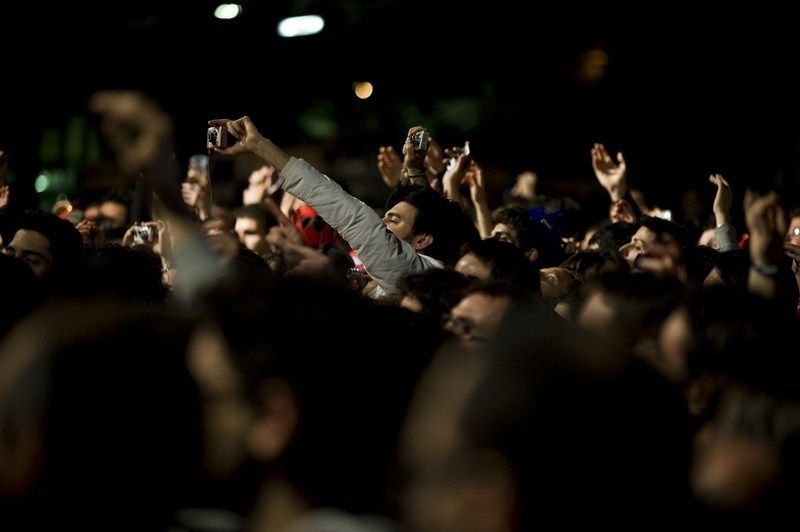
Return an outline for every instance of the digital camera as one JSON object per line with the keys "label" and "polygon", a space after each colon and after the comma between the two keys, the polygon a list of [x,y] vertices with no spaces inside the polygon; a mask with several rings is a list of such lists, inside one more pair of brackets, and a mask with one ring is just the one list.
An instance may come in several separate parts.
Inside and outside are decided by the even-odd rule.
{"label": "digital camera", "polygon": [[133,232],[133,238],[134,244],[150,244],[154,242],[156,238],[156,228],[150,225],[139,225],[134,227]]}
{"label": "digital camera", "polygon": [[412,146],[415,151],[423,151],[427,150],[429,141],[429,134],[427,130],[422,130],[417,132],[412,136],[411,141]]}
{"label": "digital camera", "polygon": [[209,127],[207,131],[207,141],[212,147],[220,149],[224,149],[228,147],[227,129],[223,126],[218,126],[214,127]]}

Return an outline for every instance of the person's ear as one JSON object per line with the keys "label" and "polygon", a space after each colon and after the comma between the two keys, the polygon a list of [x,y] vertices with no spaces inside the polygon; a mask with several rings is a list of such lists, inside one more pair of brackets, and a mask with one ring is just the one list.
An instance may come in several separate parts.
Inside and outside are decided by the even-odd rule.
{"label": "person's ear", "polygon": [[286,452],[294,438],[299,422],[300,415],[297,397],[291,386],[285,381],[278,379],[267,379],[261,384],[258,395],[259,406],[257,407],[256,418],[252,424],[247,435],[247,446],[251,455],[262,462],[266,462],[276,460]]}
{"label": "person's ear", "polygon": [[537,248],[532,248],[525,252],[526,257],[528,258],[529,262],[534,263],[538,260],[539,256],[539,253]]}
{"label": "person's ear", "polygon": [[411,242],[415,250],[420,251],[424,250],[428,246],[433,243],[433,238],[431,234],[426,233],[423,233],[412,236],[412,242]]}

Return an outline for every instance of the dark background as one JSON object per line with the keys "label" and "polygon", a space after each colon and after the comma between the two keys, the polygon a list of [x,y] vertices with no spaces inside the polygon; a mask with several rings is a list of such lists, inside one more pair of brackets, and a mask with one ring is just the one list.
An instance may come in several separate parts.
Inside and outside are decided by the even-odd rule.
{"label": "dark background", "polygon": [[[324,146],[331,165],[340,154],[369,161],[368,169],[356,178],[379,180],[372,164],[378,145],[399,145],[408,127],[422,122],[445,144],[460,144],[468,137],[477,159],[495,170],[495,192],[509,184],[517,171],[536,169],[546,190],[582,192],[595,188],[588,155],[592,141],[605,142],[611,151],[624,150],[632,182],[665,204],[674,203],[683,187],[698,185],[710,198],[714,191],[705,183],[709,172],[722,171],[740,193],[745,186],[783,187],[790,203],[798,203],[799,151],[796,20],[786,12],[746,9],[654,3],[635,8],[561,3],[556,7],[502,0],[467,5],[463,2],[357,1],[242,1],[243,14],[230,22],[213,19],[215,3],[174,3],[122,0],[97,6],[84,2],[3,6],[0,24],[7,51],[0,122],[0,144],[9,150],[19,198],[36,201],[32,184],[40,169],[67,165],[78,178],[97,157],[90,149],[50,149],[70,142],[70,122],[78,118],[80,135],[90,135],[94,124],[86,111],[87,96],[101,88],[136,88],[156,97],[176,119],[180,158],[202,149],[206,119],[250,114],[263,133],[282,145],[314,143]],[[285,15],[320,13],[327,23],[321,35],[281,40],[274,29]],[[375,86],[374,96],[364,102],[353,97],[352,82],[369,79]],[[608,61],[587,76],[587,63],[599,54]]]}

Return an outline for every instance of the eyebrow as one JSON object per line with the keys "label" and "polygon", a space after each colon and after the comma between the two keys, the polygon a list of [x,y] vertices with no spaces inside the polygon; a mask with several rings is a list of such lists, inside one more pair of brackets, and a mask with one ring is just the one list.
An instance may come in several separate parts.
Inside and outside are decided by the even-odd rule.
{"label": "eyebrow", "polygon": [[[42,254],[34,251],[27,250],[23,250],[25,251],[22,251],[22,256],[25,257],[30,257],[32,256],[40,258],[44,260],[45,258],[46,257]],[[13,251],[13,248],[6,248],[8,249],[12,249]]]}

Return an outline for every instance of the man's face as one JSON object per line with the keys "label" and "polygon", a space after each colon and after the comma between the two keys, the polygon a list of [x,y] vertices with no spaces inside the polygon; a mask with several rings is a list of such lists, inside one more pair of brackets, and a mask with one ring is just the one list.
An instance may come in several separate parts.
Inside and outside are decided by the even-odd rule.
{"label": "man's face", "polygon": [[520,242],[517,235],[517,231],[507,224],[499,223],[493,227],[491,234],[491,238],[514,245],[516,247],[520,247]]}
{"label": "man's face", "polygon": [[383,221],[387,228],[400,239],[409,242],[413,236],[413,229],[418,210],[409,203],[402,201],[393,206],[384,216]]}
{"label": "man's face", "polygon": [[451,311],[451,317],[445,328],[466,340],[491,339],[495,337],[502,323],[503,318],[510,303],[509,298],[504,296],[495,297],[481,292],[475,292],[464,297]]}
{"label": "man's face", "polygon": [[5,249],[5,254],[13,256],[17,259],[22,261],[30,267],[37,278],[42,278],[50,271],[53,265],[53,257],[50,252],[50,243],[48,239],[39,232],[25,229],[19,229],[9,244]]}
{"label": "man's face", "polygon": [[236,218],[235,229],[239,237],[241,243],[250,250],[262,256],[269,248],[264,230],[256,219],[250,218]]}
{"label": "man's face", "polygon": [[655,242],[656,238],[656,233],[646,227],[642,226],[636,232],[631,239],[631,242],[620,247],[619,252],[632,268],[634,266],[635,260],[638,255],[647,253],[646,248],[646,244]]}
{"label": "man's face", "polygon": [[466,253],[457,263],[454,268],[454,270],[468,278],[475,278],[484,281],[488,281],[492,280],[492,273],[488,264],[473,253]]}
{"label": "man's face", "polygon": [[190,183],[198,185],[201,187],[205,187],[208,182],[208,174],[207,169],[196,166],[190,165],[188,168],[186,181]]}

